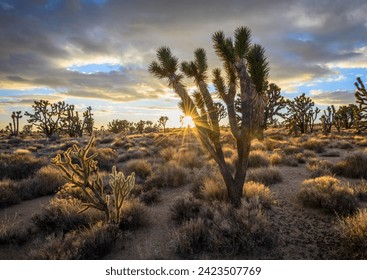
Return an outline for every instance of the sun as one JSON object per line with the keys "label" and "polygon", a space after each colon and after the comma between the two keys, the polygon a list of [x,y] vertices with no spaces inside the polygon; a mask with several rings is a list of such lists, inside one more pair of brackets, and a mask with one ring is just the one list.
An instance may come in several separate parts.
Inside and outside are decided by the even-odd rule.
{"label": "sun", "polygon": [[187,128],[191,127],[194,127],[195,125],[191,116],[184,116],[182,120],[182,123],[183,127]]}

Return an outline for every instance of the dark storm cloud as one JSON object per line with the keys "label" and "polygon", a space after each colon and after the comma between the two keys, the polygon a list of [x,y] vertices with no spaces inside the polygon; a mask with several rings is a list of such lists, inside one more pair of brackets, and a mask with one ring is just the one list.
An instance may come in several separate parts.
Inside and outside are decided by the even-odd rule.
{"label": "dark storm cloud", "polygon": [[[101,4],[90,1],[73,0],[63,1],[52,0],[14,1],[2,0],[0,4],[0,72],[0,85],[4,88],[13,88],[18,86],[49,87],[59,91],[66,96],[107,99],[117,101],[127,101],[136,99],[155,98],[162,94],[162,83],[151,76],[147,71],[147,67],[153,58],[155,50],[162,45],[170,45],[175,54],[182,59],[191,59],[193,50],[199,46],[207,49],[211,67],[219,65],[211,46],[211,34],[218,30],[224,30],[229,36],[237,26],[246,25],[252,29],[254,41],[264,45],[271,64],[271,78],[284,87],[292,87],[295,83],[335,74],[327,65],[342,62],[347,63],[351,60],[366,62],[366,55],[360,48],[366,44],[366,18],[362,10],[367,7],[364,1],[277,1],[193,1],[144,0],[130,1],[107,1]],[[74,64],[103,62],[105,58],[120,62],[124,67],[119,71],[88,74],[70,71],[66,68]]]}

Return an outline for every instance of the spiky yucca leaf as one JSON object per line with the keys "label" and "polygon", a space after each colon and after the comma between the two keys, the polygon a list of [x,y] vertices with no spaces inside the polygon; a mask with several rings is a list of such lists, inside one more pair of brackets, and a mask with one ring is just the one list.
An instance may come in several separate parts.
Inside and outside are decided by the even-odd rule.
{"label": "spiky yucca leaf", "polygon": [[265,55],[265,51],[263,47],[257,44],[254,44],[249,51],[247,56],[249,72],[251,77],[251,79],[255,87],[257,92],[260,93],[264,92],[266,88],[266,81],[269,75],[269,64]]}
{"label": "spiky yucca leaf", "polygon": [[235,47],[236,55],[237,55],[239,59],[241,59],[245,58],[250,48],[251,34],[251,30],[247,27],[238,27],[235,31]]}

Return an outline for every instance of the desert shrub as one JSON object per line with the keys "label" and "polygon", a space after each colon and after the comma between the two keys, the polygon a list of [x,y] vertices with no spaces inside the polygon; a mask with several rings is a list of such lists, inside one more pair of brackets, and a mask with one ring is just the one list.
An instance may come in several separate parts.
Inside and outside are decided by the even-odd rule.
{"label": "desert shrub", "polygon": [[0,181],[0,207],[2,207],[18,203],[22,200],[21,199],[18,193],[18,189],[14,181],[7,179]]}
{"label": "desert shrub", "polygon": [[203,163],[202,157],[198,155],[198,152],[194,150],[183,149],[181,150],[180,150],[174,154],[173,159],[178,165],[183,167],[192,169],[202,167]]}
{"label": "desert shrub", "polygon": [[175,162],[169,162],[165,164],[158,167],[147,180],[145,183],[146,186],[151,188],[154,187],[160,188],[163,187],[172,187],[176,188],[186,184],[189,178],[189,172],[186,168],[178,166]]}
{"label": "desert shrub", "polygon": [[117,233],[117,229],[112,225],[99,222],[91,227],[80,230],[71,231],[63,236],[56,236],[37,246],[35,249],[31,250],[28,256],[30,259],[55,260],[77,260],[96,259],[100,259],[108,253],[109,253],[115,244]]}
{"label": "desert shrub", "polygon": [[184,195],[176,198],[173,202],[170,208],[170,215],[172,220],[177,224],[181,224],[184,222],[198,217],[199,215],[202,203],[201,201],[197,199],[190,195]]}
{"label": "desert shrub", "polygon": [[117,161],[118,162],[123,162],[123,163],[133,159],[143,159],[146,154],[142,149],[138,150],[133,150],[131,149],[118,156]]}
{"label": "desert shrub", "polygon": [[189,258],[200,257],[200,254],[205,254],[217,258],[223,258],[223,256],[235,256],[241,254],[241,256],[250,256],[255,253],[259,247],[266,248],[270,248],[274,243],[274,235],[261,209],[260,203],[255,199],[248,201],[244,199],[241,206],[237,209],[226,203],[220,202],[208,207],[212,214],[210,217],[204,218],[201,216],[184,221],[172,234],[172,245],[175,253],[184,258]]}
{"label": "desert shrub", "polygon": [[262,143],[257,140],[253,140],[255,141],[252,141],[251,146],[251,150],[259,150],[264,151],[266,150],[266,146]]}
{"label": "desert shrub", "polygon": [[177,149],[173,147],[165,147],[167,148],[163,148],[160,152],[161,157],[167,161],[168,161],[172,160],[174,156],[177,152]]}
{"label": "desert shrub", "polygon": [[275,149],[269,158],[271,165],[282,165],[294,167],[297,167],[300,160],[298,159],[296,155],[292,154],[293,155],[285,155],[282,150],[278,149]]}
{"label": "desert shrub", "polygon": [[289,155],[291,155],[303,152],[303,148],[298,146],[292,145],[288,145],[286,146],[282,149],[284,153],[284,154]]}
{"label": "desert shrub", "polygon": [[246,199],[250,200],[256,197],[257,197],[261,205],[265,208],[270,209],[275,203],[275,201],[271,192],[270,189],[263,184],[250,181],[244,184],[243,191],[243,195]]}
{"label": "desert shrub", "polygon": [[353,258],[357,258],[364,259],[367,257],[367,209],[359,209],[355,215],[342,218],[340,221],[342,232],[342,243],[347,250],[347,251]]}
{"label": "desert shrub", "polygon": [[146,226],[149,222],[148,215],[147,217],[148,211],[146,207],[146,206],[137,200],[129,200],[125,201],[122,207],[120,220],[119,224],[119,228],[125,230],[132,230],[137,229],[137,228]]}
{"label": "desert shrub", "polygon": [[82,190],[81,188],[77,187],[70,183],[67,183],[63,185],[58,192],[57,192],[55,197],[59,199],[76,199],[82,202],[87,202],[85,195]]}
{"label": "desert shrub", "polygon": [[267,167],[270,165],[270,161],[269,157],[266,152],[260,151],[261,150],[257,150],[255,151],[251,151],[249,155],[249,159],[248,166],[250,168]]}
{"label": "desert shrub", "polygon": [[307,168],[311,173],[311,177],[314,178],[324,176],[332,176],[333,174],[333,170],[334,166],[333,163],[330,162],[326,160],[322,160],[314,159],[316,160],[312,160],[308,163]]}
{"label": "desert shrub", "polygon": [[148,176],[150,176],[152,172],[152,168],[150,163],[145,160],[141,159],[134,159],[127,162],[126,165],[127,172],[130,174],[133,172],[139,177],[145,180]]}
{"label": "desert shrub", "polygon": [[23,199],[21,200],[30,199],[46,195],[55,194],[66,182],[59,170],[51,166],[45,166],[37,171],[35,175],[27,179],[21,180],[23,181],[18,182],[18,190],[19,196]]}
{"label": "desert shrub", "polygon": [[103,213],[95,209],[91,209],[87,212],[78,213],[81,209],[81,202],[76,199],[53,199],[48,206],[44,207],[41,213],[34,215],[32,218],[33,223],[42,231],[48,232],[63,232],[63,233],[78,229],[82,227],[89,227],[98,221],[103,219]]}
{"label": "desert shrub", "polygon": [[350,178],[365,179],[367,179],[367,153],[363,152],[357,152],[353,154],[348,156],[344,159],[336,163],[333,169],[333,172],[338,175]]}
{"label": "desert shrub", "polygon": [[22,224],[15,224],[10,220],[0,221],[0,245],[21,245],[27,242],[34,231],[34,228],[30,226],[25,226]]}
{"label": "desert shrub", "polygon": [[353,149],[353,145],[349,142],[345,141],[341,141],[336,143],[336,147],[340,149]]}
{"label": "desert shrub", "polygon": [[116,158],[117,160],[117,156],[116,151],[110,148],[97,148],[93,147],[90,151],[90,155],[97,153],[97,155],[96,159],[98,162],[98,166],[100,170],[110,171],[115,164]]}
{"label": "desert shrub", "polygon": [[264,167],[266,168],[261,168],[249,169],[247,174],[246,181],[251,181],[261,183],[266,185],[270,185],[282,182],[282,176],[278,168],[272,167]]}
{"label": "desert shrub", "polygon": [[273,151],[275,149],[281,148],[285,146],[287,143],[286,141],[276,140],[268,138],[266,138],[263,142],[263,143],[268,151]]}
{"label": "desert shrub", "polygon": [[110,136],[107,137],[99,138],[96,140],[97,143],[102,144],[109,144],[113,142],[114,142],[115,138],[114,140],[114,137]]}
{"label": "desert shrub", "polygon": [[65,142],[60,145],[60,150],[65,151],[69,148],[70,148],[74,145],[80,146],[78,145],[80,145],[80,142],[78,140],[74,139],[72,140],[70,140]]}
{"label": "desert shrub", "polygon": [[312,158],[316,158],[317,156],[315,152],[314,151],[308,150],[307,149],[303,151],[303,156],[308,159]]}
{"label": "desert shrub", "polygon": [[202,181],[202,187],[201,189],[202,197],[207,200],[211,201],[216,200],[223,201],[227,201],[228,198],[227,191],[223,178],[217,173],[214,177],[205,177]]}
{"label": "desert shrub", "polygon": [[356,197],[361,201],[367,201],[367,181],[363,180],[360,181],[360,182],[353,186],[353,188],[355,192]]}
{"label": "desert shrub", "polygon": [[346,185],[342,185],[339,180],[333,177],[329,176],[325,176],[312,179],[310,179],[303,182],[298,197],[303,204],[303,205],[316,208],[320,208],[324,209],[328,212],[334,212],[342,214],[349,214],[354,213],[357,209],[358,205],[358,201],[355,196],[353,189]]}
{"label": "desert shrub", "polygon": [[325,152],[326,142],[325,142],[321,140],[313,139],[309,139],[302,143],[302,147],[305,149],[311,150],[316,152],[317,153],[321,153]]}
{"label": "desert shrub", "polygon": [[37,170],[39,170],[42,166],[46,165],[46,160],[43,158],[36,158],[31,154],[0,154],[0,179],[7,178],[14,180],[19,180],[30,177],[30,176],[35,174]]}
{"label": "desert shrub", "polygon": [[149,190],[144,191],[139,194],[139,198],[141,202],[145,203],[146,205],[150,205],[155,203],[159,201],[160,193],[160,191],[156,188],[155,187]]}

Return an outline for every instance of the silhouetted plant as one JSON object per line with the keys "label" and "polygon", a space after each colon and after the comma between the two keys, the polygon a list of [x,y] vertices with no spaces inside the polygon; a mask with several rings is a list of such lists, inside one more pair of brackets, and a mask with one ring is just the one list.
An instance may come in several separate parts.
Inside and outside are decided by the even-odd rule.
{"label": "silhouetted plant", "polygon": [[48,137],[60,133],[62,128],[62,122],[63,118],[67,117],[67,112],[69,105],[64,102],[59,102],[51,104],[48,100],[41,100],[39,101],[34,101],[34,105],[32,106],[34,110],[34,114],[28,113],[30,112],[25,112],[25,115],[29,117],[28,122],[33,125],[37,128]]}
{"label": "silhouetted plant", "polygon": [[10,125],[6,126],[6,130],[9,131],[12,136],[18,136],[19,134],[19,119],[22,118],[21,111],[18,111],[14,112],[13,110],[11,117],[13,122],[8,124]]}
{"label": "silhouetted plant", "polygon": [[[265,82],[268,76],[269,70],[268,64],[262,46],[256,44],[252,45],[250,28],[240,27],[235,30],[234,39],[226,38],[222,31],[216,32],[212,37],[215,51],[222,62],[227,76],[225,80],[220,69],[213,69],[213,83],[219,97],[225,102],[231,131],[236,143],[238,157],[234,174],[232,176],[231,166],[226,163],[221,144],[218,113],[214,104],[212,96],[208,88],[208,64],[205,50],[200,48],[194,51],[194,61],[181,63],[181,69],[183,73],[178,73],[179,65],[178,59],[173,55],[168,47],[162,47],[157,50],[158,61],[153,61],[149,67],[149,71],[159,79],[167,79],[168,84],[177,93],[181,100],[184,114],[192,117],[198,137],[203,145],[218,165],[225,182],[231,203],[236,206],[240,205],[243,191],[242,187],[246,177],[248,160],[254,128],[258,124],[254,114],[254,104],[260,104],[264,88]],[[191,98],[183,82],[183,74],[193,79],[199,91]],[[240,121],[236,118],[235,101],[238,87],[240,90],[239,94],[240,102]],[[257,112],[261,112],[260,108]]]}
{"label": "silhouetted plant", "polygon": [[359,105],[359,115],[357,118],[358,124],[357,128],[358,132],[365,131],[367,127],[367,91],[363,82],[361,78],[359,76],[356,83],[355,81],[355,85],[357,89],[355,95],[357,104]]}
{"label": "silhouetted plant", "polygon": [[159,125],[162,126],[163,126],[164,134],[166,131],[166,124],[168,120],[168,117],[166,116],[161,116],[158,121]]}

